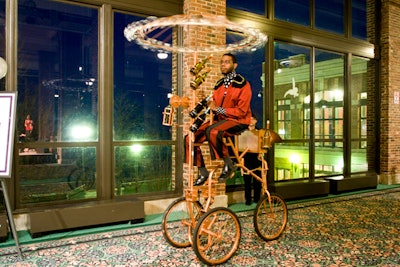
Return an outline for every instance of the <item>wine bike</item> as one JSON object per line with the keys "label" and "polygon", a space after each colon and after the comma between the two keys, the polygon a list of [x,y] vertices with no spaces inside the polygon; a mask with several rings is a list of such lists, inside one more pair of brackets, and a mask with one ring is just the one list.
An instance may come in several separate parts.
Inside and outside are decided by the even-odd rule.
{"label": "wine bike", "polygon": [[[192,246],[198,258],[204,263],[211,265],[221,264],[229,260],[235,253],[239,245],[241,234],[240,222],[236,214],[227,207],[212,207],[218,186],[218,179],[214,179],[214,173],[223,166],[216,167],[210,172],[207,180],[203,185],[193,186],[193,154],[188,159],[188,185],[184,192],[184,196],[176,200],[169,205],[163,215],[162,224],[162,233],[168,243],[175,247],[180,248]],[[272,240],[278,238],[283,232],[287,222],[287,209],[285,201],[279,196],[268,191],[266,177],[268,167],[264,156],[273,143],[281,140],[279,136],[269,129],[269,121],[265,130],[261,130],[251,136],[253,140],[246,145],[246,141],[242,142],[246,147],[243,152],[239,153],[239,138],[243,134],[225,136],[226,145],[231,146],[238,167],[242,169],[242,174],[249,174],[261,182],[264,194],[257,206],[254,213],[254,226],[257,233],[263,240]],[[207,104],[211,96],[200,101],[188,114],[193,120],[188,137],[188,151],[193,151],[194,146],[199,145],[194,143],[194,134],[205,120],[209,113],[211,125],[213,116]],[[176,95],[170,97],[170,105],[164,109],[163,125],[172,125],[174,107],[181,106],[185,108],[190,106],[188,97],[180,97]],[[201,71],[210,57],[201,60],[189,72],[197,78],[190,84],[193,90],[193,101],[195,98],[195,92],[197,88],[204,80],[210,69],[206,69],[201,76]],[[247,152],[252,151],[250,145],[257,144],[256,152],[261,163],[261,167],[251,171],[245,166],[243,157]],[[261,170],[261,176],[256,175],[257,170]],[[201,114],[198,113],[207,107],[206,111]],[[235,143],[231,140],[235,136]]]}
{"label": "wine bike", "polygon": [[[185,191],[185,197],[180,198],[171,203],[164,213],[162,223],[162,231],[165,238],[172,246],[180,248],[192,246],[196,254],[201,261],[209,265],[215,265],[223,263],[230,259],[236,251],[240,242],[241,231],[239,219],[230,209],[222,207],[210,208],[216,193],[215,185],[218,183],[212,178],[215,172],[220,166],[210,172],[207,182],[200,186],[192,186],[192,181],[189,181],[189,186]],[[286,203],[283,198],[276,194],[268,191],[266,178],[268,166],[264,156],[273,143],[281,141],[280,137],[270,129],[267,122],[267,129],[258,131],[252,138],[251,144],[257,143],[258,158],[261,162],[261,167],[251,170],[245,166],[243,158],[245,154],[252,150],[248,146],[240,152],[238,136],[226,137],[227,145],[231,147],[237,163],[243,174],[249,174],[262,183],[263,196],[257,204],[253,217],[255,230],[259,237],[266,241],[273,240],[279,237],[286,227],[288,215]],[[261,176],[256,174],[257,169],[261,171]],[[235,142],[231,139],[235,137]]]}

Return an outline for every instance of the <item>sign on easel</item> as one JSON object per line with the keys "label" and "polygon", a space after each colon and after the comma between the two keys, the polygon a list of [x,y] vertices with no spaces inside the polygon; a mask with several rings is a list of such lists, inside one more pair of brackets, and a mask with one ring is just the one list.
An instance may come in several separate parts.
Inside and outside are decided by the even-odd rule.
{"label": "sign on easel", "polygon": [[0,178],[10,178],[11,176],[12,161],[13,149],[15,124],[16,98],[16,93],[2,92],[0,94],[0,106],[1,110],[0,115]]}
{"label": "sign on easel", "polygon": [[22,253],[19,244],[18,236],[15,225],[9,200],[7,186],[6,188],[5,178],[11,178],[13,152],[14,136],[15,128],[16,100],[17,92],[0,92],[0,170],[1,190],[3,194],[5,200],[6,208],[10,226],[19,255],[22,259]]}

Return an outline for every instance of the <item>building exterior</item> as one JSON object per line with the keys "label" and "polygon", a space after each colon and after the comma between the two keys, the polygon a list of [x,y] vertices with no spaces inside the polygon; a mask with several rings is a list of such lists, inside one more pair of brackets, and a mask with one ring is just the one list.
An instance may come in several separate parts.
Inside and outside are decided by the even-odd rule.
{"label": "building exterior", "polygon": [[[187,108],[176,107],[172,126],[162,125],[164,108],[169,105],[168,95],[187,96],[195,103],[210,94],[215,81],[220,78],[219,67],[220,53],[213,54],[207,65],[212,70],[195,95],[189,85],[192,79],[189,70],[195,63],[212,53],[170,53],[165,60],[156,56],[163,51],[147,49],[125,39],[124,30],[129,24],[145,20],[148,16],[166,17],[178,14],[224,16],[236,23],[259,29],[268,35],[268,42],[256,51],[236,53],[239,60],[238,71],[250,81],[253,89],[252,109],[258,115],[261,128],[269,119],[273,129],[281,135],[283,142],[275,145],[268,155],[269,168],[268,177],[269,188],[288,199],[315,196],[374,187],[379,183],[399,183],[398,156],[400,92],[397,85],[400,69],[397,65],[400,22],[400,0],[282,1],[188,0],[110,1],[92,0],[70,1],[34,0],[22,1],[0,0],[0,55],[8,62],[8,74],[0,83],[0,91],[18,91],[18,98],[13,177],[8,181],[13,209],[20,222],[18,228],[30,228],[27,217],[33,225],[42,224],[41,218],[51,218],[56,210],[65,209],[71,212],[90,205],[92,214],[101,214],[109,204],[111,209],[139,209],[137,219],[146,214],[162,212],[171,200],[182,195],[190,174],[189,167],[183,163],[183,138],[192,122]],[[242,35],[213,27],[193,28],[182,26],[155,29],[151,34],[163,42],[194,47],[240,42]],[[243,182],[240,175],[217,189],[223,203],[241,201]],[[32,136],[26,137],[23,121],[29,113],[34,123]],[[109,213],[110,220],[136,219],[135,214],[127,218]],[[50,226],[39,231],[55,230],[65,226]],[[106,223],[108,218],[102,219],[88,224]],[[286,11],[288,4],[292,6],[295,13]],[[219,162],[211,162],[209,167],[216,167]]]}

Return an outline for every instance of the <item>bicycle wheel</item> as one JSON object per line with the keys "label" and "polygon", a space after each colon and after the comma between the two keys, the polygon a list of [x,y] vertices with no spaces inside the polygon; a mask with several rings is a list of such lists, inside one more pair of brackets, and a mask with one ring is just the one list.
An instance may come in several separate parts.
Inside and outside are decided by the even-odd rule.
{"label": "bicycle wheel", "polygon": [[191,224],[192,220],[191,214],[189,212],[188,207],[188,203],[192,206],[193,215],[195,219],[198,218],[201,213],[201,205],[197,202],[187,202],[184,196],[181,198],[177,199],[169,205],[163,215],[162,222],[162,231],[163,235],[167,242],[173,246],[178,248],[182,248],[187,247],[191,245],[190,236],[193,228]]}
{"label": "bicycle wheel", "polygon": [[240,223],[238,217],[229,209],[222,207],[218,207],[208,211],[201,216],[194,231],[193,242],[193,248],[198,258],[205,264],[212,265],[222,264],[231,258],[236,251],[239,244],[241,233]]}
{"label": "bicycle wheel", "polygon": [[276,194],[272,193],[270,195],[270,202],[267,195],[264,195],[262,199],[258,203],[255,210],[253,219],[255,230],[259,237],[267,241],[273,240],[278,238],[283,232],[285,228],[287,223],[288,215],[287,206],[283,198]]}

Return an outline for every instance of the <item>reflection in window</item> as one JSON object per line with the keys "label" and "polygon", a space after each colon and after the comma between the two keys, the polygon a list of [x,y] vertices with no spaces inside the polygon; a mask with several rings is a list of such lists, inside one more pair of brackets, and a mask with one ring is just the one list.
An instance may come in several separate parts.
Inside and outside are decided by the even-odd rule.
{"label": "reflection in window", "polygon": [[[168,105],[168,94],[170,94],[172,89],[172,54],[166,54],[166,58],[160,57],[159,53],[145,49],[134,42],[128,42],[123,33],[126,26],[132,22],[141,20],[145,18],[115,13],[114,18],[114,127],[114,140],[171,140],[171,136],[170,127],[162,126],[162,114],[164,107]],[[172,30],[170,29],[162,33],[164,36],[159,38],[163,40],[171,39],[172,34]]]}
{"label": "reflection in window", "polygon": [[[163,141],[158,145],[148,145],[143,143],[127,144],[123,146],[119,145],[114,147],[115,156],[114,161],[115,195],[120,196],[174,190],[173,182],[175,182],[175,178],[172,172],[172,166],[176,163],[171,160],[174,147],[172,143],[172,132],[171,127],[162,125],[163,110],[169,104],[168,96],[172,91],[172,55],[145,49],[134,42],[129,42],[123,34],[125,27],[135,21],[143,20],[145,18],[118,13],[114,13],[114,102],[113,123],[114,127],[113,136],[114,141]],[[160,39],[171,42],[172,36],[172,28],[166,28],[156,34],[161,34]]]}
{"label": "reflection in window", "polygon": [[274,128],[284,140],[304,140],[303,142],[289,143],[283,143],[275,146],[275,179],[281,180],[299,178],[305,178],[309,176],[309,158],[310,118],[310,49],[305,47],[276,42],[274,48]]}
{"label": "reflection in window", "polygon": [[344,0],[330,0],[328,1],[324,0],[315,0],[315,26],[316,28],[340,34],[344,34]]}
{"label": "reflection in window", "polygon": [[70,131],[78,123],[90,125],[92,132],[86,139],[93,141],[97,139],[97,42],[98,38],[97,31],[97,10],[43,0],[38,0],[34,6],[21,2],[18,7],[18,24],[19,28],[18,51],[18,108],[16,129],[19,134],[24,134],[24,119],[29,114],[34,122],[31,140],[40,141],[47,141],[52,137],[54,141],[71,141],[76,140]]}
{"label": "reflection in window", "polygon": [[236,56],[238,62],[238,66],[236,70],[238,74],[239,73],[249,81],[252,90],[251,109],[257,118],[257,127],[262,128],[264,125],[265,121],[263,118],[263,96],[265,85],[265,78],[263,70],[264,70],[263,66],[265,63],[265,53],[264,47],[262,47],[250,53],[245,52],[237,53]]}
{"label": "reflection in window", "polygon": [[275,11],[274,9],[275,19],[276,19],[285,21],[305,26],[310,26],[310,0],[275,0],[274,3]]}
{"label": "reflection in window", "polygon": [[261,15],[265,15],[265,1],[263,0],[250,0],[245,1],[241,0],[227,0],[226,3],[227,8],[232,8],[241,10]]}
{"label": "reflection in window", "polygon": [[173,190],[172,177],[172,150],[170,146],[146,146],[139,144],[135,144],[133,145],[124,147],[120,146],[114,148],[115,160],[115,195],[121,196],[123,195],[140,194],[152,192],[168,191]]}
{"label": "reflection in window", "polygon": [[44,202],[64,201],[93,198],[96,198],[96,149],[93,147],[75,147],[71,148],[59,147],[52,147],[41,150],[22,152],[19,154],[19,158],[17,172],[17,178],[19,182],[20,200],[20,204],[30,204]]}
{"label": "reflection in window", "polygon": [[344,55],[332,53],[326,51],[316,50],[315,69],[315,85],[314,102],[315,124],[314,128],[315,134],[315,138],[318,142],[315,143],[316,148],[315,165],[315,176],[323,176],[342,173],[344,164],[343,157],[343,147],[344,127],[343,129],[344,114],[343,110],[344,104],[343,100],[344,92]]}
{"label": "reflection in window", "polygon": [[16,130],[19,140],[17,145],[19,157],[17,168],[17,178],[19,179],[20,203],[27,204],[59,200],[65,201],[89,198],[96,198],[95,179],[96,167],[96,149],[91,147],[68,148],[57,146],[57,142],[78,141],[96,141],[98,136],[97,117],[98,112],[97,97],[98,14],[97,9],[43,0],[35,0],[35,6],[26,1],[18,2],[18,97]]}
{"label": "reflection in window", "polygon": [[305,178],[309,177],[309,147],[308,142],[301,143],[300,141],[295,143],[287,144],[275,144],[275,152],[274,156],[275,164],[275,170],[274,177],[276,181],[283,180],[298,179]]}
{"label": "reflection in window", "polygon": [[353,0],[351,1],[352,5],[352,35],[353,37],[365,40],[367,39],[367,14],[366,5],[367,5],[365,0]]}
{"label": "reflection in window", "polygon": [[352,58],[351,73],[351,102],[351,121],[352,125],[351,130],[351,171],[355,172],[368,171],[367,158],[367,85],[367,66],[368,60],[360,58],[354,57]]}

